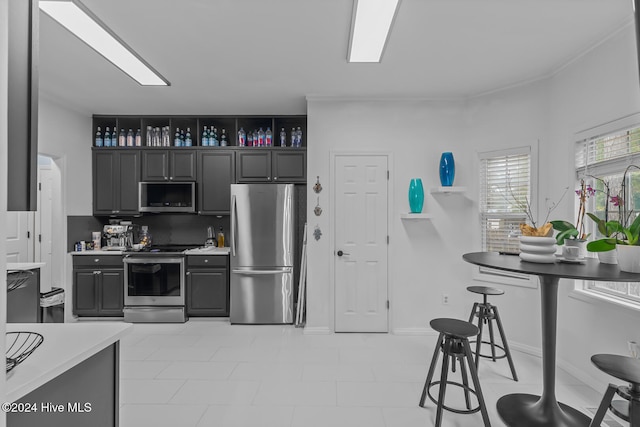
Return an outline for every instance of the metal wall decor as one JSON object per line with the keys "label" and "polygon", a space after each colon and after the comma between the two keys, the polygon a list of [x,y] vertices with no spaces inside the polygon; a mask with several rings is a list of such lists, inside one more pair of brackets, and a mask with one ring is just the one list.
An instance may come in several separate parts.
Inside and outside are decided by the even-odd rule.
{"label": "metal wall decor", "polygon": [[314,237],[316,241],[320,240],[322,233],[320,228],[319,225],[316,225],[313,232]]}
{"label": "metal wall decor", "polygon": [[319,180],[319,176],[317,176],[317,181],[313,187],[314,192],[316,193],[320,193],[322,190],[322,185],[321,185]]}
{"label": "metal wall decor", "polygon": [[318,196],[317,203],[317,204],[314,209],[314,213],[316,216],[320,216],[322,213],[322,209],[320,205],[319,204],[319,198]]}

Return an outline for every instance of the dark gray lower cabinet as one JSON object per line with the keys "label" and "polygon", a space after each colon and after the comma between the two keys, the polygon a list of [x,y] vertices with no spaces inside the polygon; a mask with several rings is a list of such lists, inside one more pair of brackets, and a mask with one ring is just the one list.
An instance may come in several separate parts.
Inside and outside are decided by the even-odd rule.
{"label": "dark gray lower cabinet", "polygon": [[235,182],[235,159],[234,152],[229,150],[199,151],[198,156],[198,165],[197,169],[198,173],[197,185],[198,191],[198,214],[226,215],[230,214],[230,185]]}
{"label": "dark gray lower cabinet", "polygon": [[187,312],[190,317],[224,317],[229,315],[229,291],[228,256],[189,256],[187,259],[187,287],[186,291],[187,303]]}
{"label": "dark gray lower cabinet", "polygon": [[[74,256],[73,287],[73,314],[79,316],[105,316],[103,317],[114,316],[118,317],[123,316],[124,294],[124,271],[121,256],[109,256],[95,257],[87,255]],[[92,260],[95,264],[89,264]]]}

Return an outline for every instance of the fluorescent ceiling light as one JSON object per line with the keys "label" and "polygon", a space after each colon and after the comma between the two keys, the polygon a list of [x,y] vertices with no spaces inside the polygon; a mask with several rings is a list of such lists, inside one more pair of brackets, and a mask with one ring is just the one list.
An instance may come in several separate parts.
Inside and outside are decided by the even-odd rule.
{"label": "fluorescent ceiling light", "polygon": [[349,62],[380,62],[381,57],[395,16],[399,0],[354,0],[354,16],[352,22],[352,30],[350,44],[349,54],[348,58]]}
{"label": "fluorescent ceiling light", "polygon": [[142,85],[157,86],[166,86],[170,84],[146,63],[128,46],[122,41],[83,5],[72,1],[62,1],[40,0],[39,5],[40,9],[67,29],[116,66]]}

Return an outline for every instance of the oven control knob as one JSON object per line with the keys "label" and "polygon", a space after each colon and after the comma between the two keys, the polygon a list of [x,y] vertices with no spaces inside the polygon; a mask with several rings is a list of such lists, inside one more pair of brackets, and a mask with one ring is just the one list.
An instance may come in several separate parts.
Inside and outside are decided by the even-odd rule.
{"label": "oven control knob", "polygon": [[97,259],[94,259],[94,262],[97,262],[95,263],[99,262],[99,259],[95,258]]}
{"label": "oven control knob", "polygon": [[187,272],[186,274],[188,277],[191,273],[192,272]]}
{"label": "oven control knob", "polygon": [[210,261],[207,259],[205,259],[204,262],[207,263]]}

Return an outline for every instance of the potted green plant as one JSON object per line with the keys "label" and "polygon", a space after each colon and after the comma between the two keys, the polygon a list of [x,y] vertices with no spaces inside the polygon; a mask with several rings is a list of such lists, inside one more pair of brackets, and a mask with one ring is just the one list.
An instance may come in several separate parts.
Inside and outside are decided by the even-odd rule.
{"label": "potted green plant", "polygon": [[621,271],[636,273],[640,273],[640,215],[637,215],[631,225],[626,227],[617,221],[610,221],[609,223],[614,229],[614,233],[618,233],[624,235],[624,239],[615,239],[615,243],[617,254],[618,264]]}
{"label": "potted green plant", "polygon": [[588,242],[586,248],[589,252],[593,252],[597,253],[600,262],[607,264],[617,264],[616,240],[615,235],[618,228],[614,223],[598,217],[592,213],[585,214],[596,223],[599,233],[604,237],[600,239]]}

